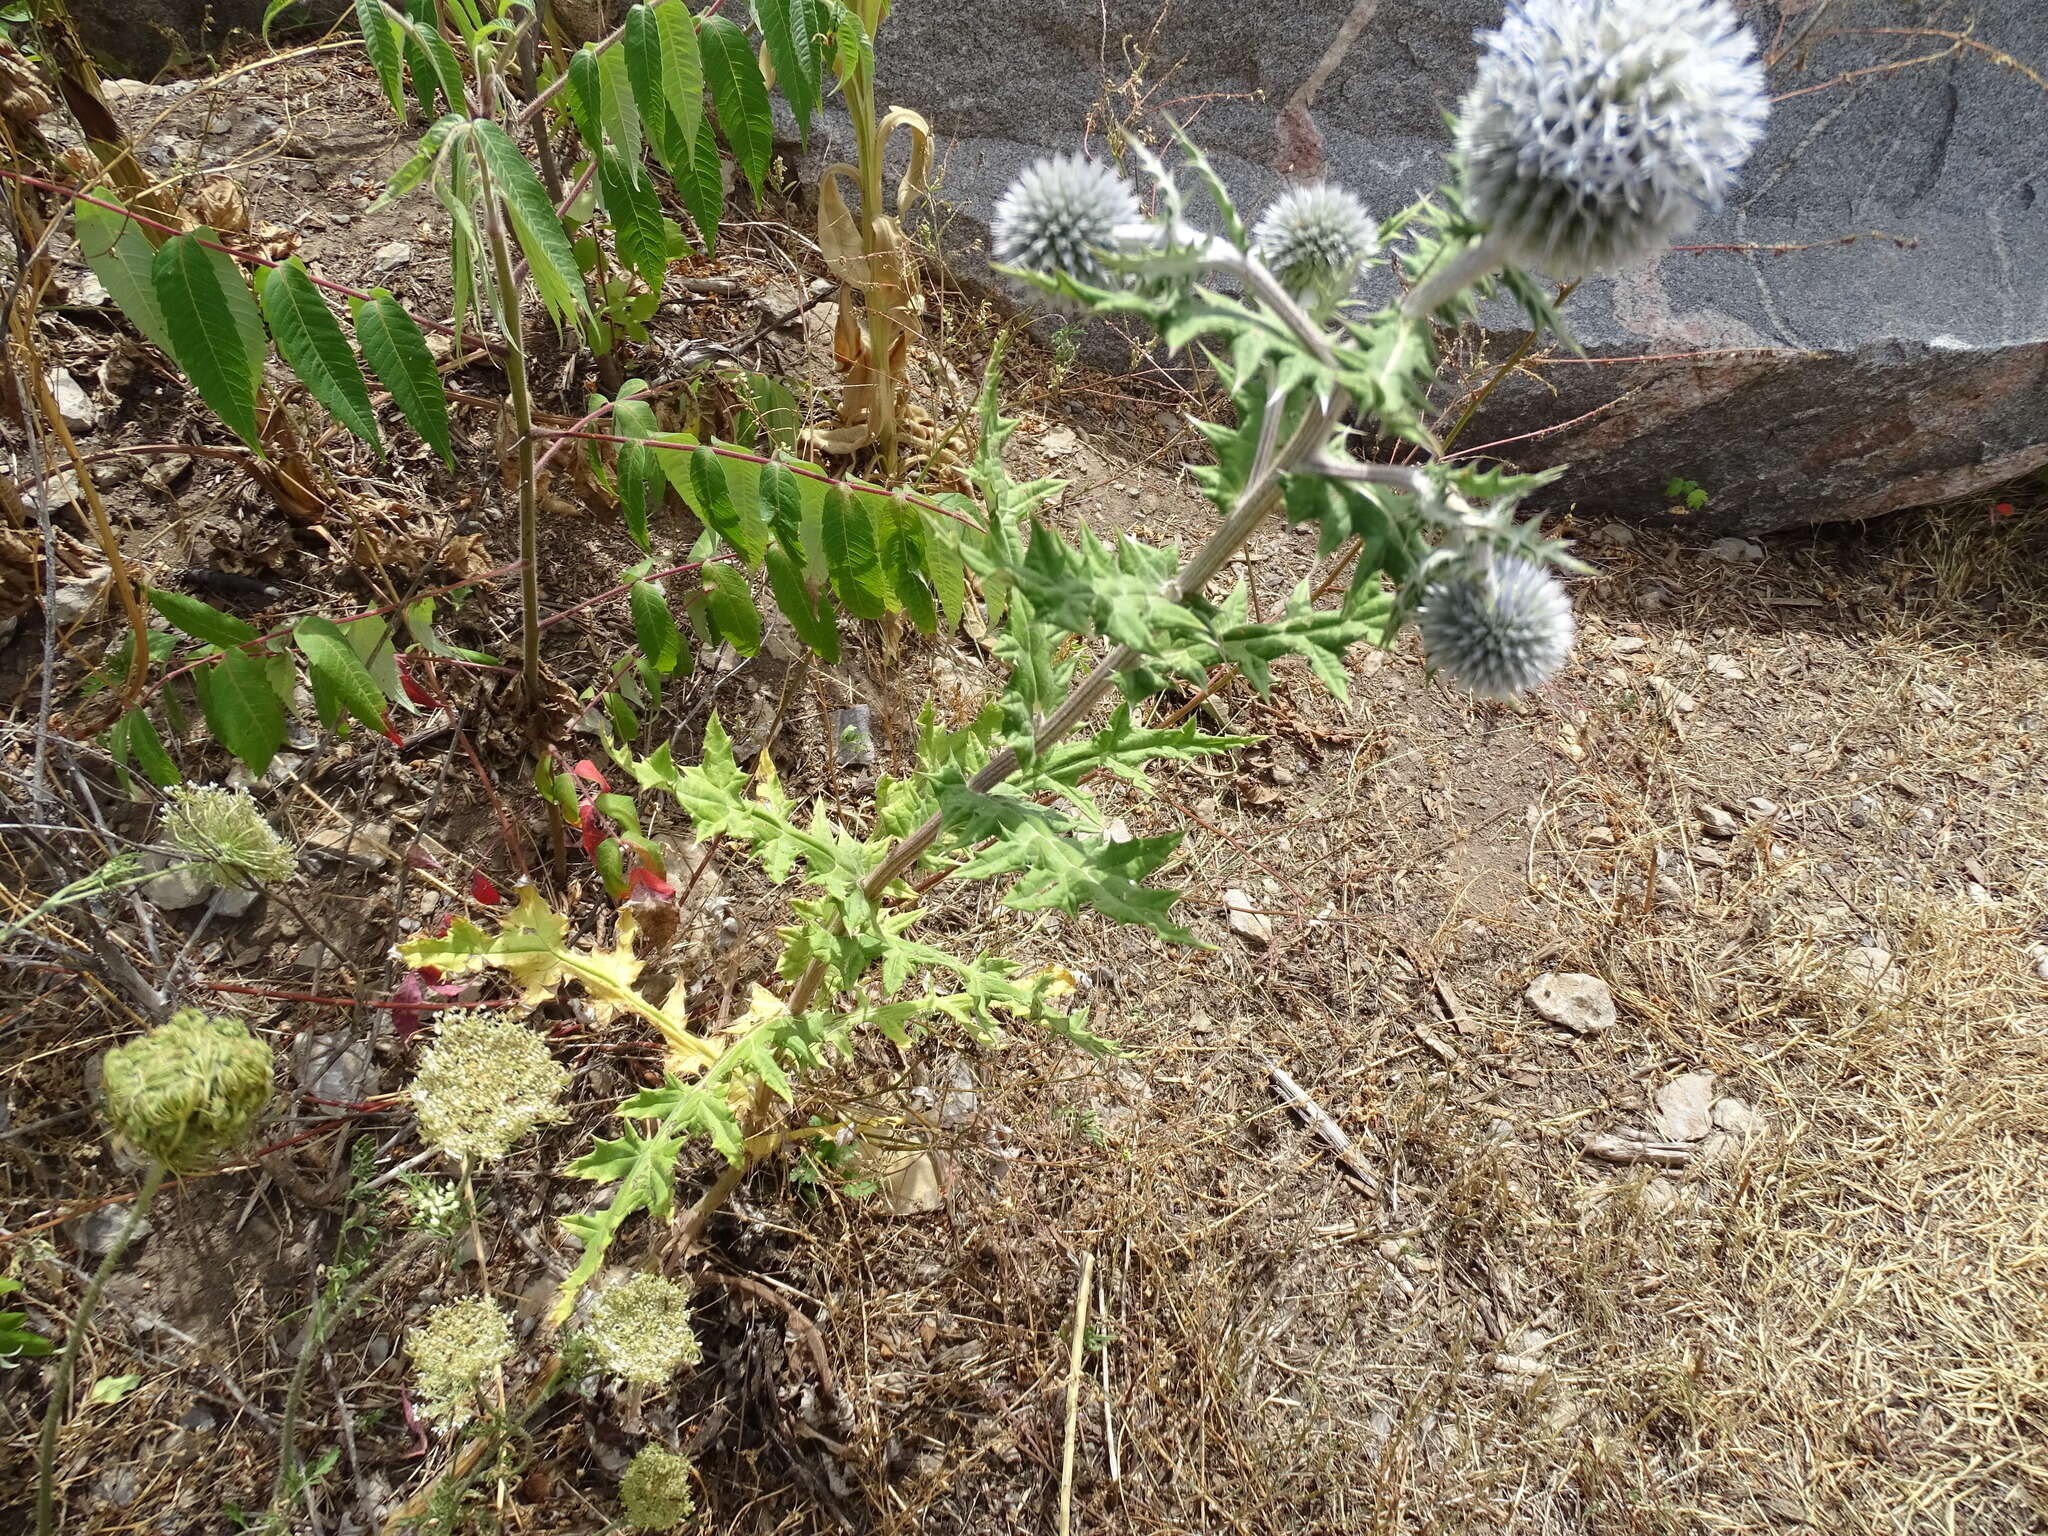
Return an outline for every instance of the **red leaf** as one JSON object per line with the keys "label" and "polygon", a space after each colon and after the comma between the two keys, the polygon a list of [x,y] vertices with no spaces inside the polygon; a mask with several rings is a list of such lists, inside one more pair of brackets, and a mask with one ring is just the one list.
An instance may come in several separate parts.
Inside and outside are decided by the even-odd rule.
{"label": "red leaf", "polygon": [[642,863],[637,863],[627,874],[628,900],[633,894],[644,892],[651,896],[666,899],[675,896],[675,886],[660,874]]}
{"label": "red leaf", "polygon": [[595,785],[603,792],[611,793],[611,785],[599,769],[588,759],[578,760],[571,770],[576,777]]}
{"label": "red leaf", "polygon": [[505,898],[497,886],[484,873],[480,871],[473,874],[470,884],[470,893],[473,899],[484,905],[495,906],[503,904]]}
{"label": "red leaf", "polygon": [[382,733],[389,742],[395,746],[402,748],[405,744],[403,738],[392,726],[387,716]]}
{"label": "red leaf", "polygon": [[2009,518],[2015,515],[2015,508],[2010,502],[2000,502],[1993,505],[1991,512],[1994,519],[2001,520]]}
{"label": "red leaf", "polygon": [[425,688],[414,678],[406,657],[402,655],[395,658],[398,674],[402,689],[408,699],[416,705],[429,708],[444,707],[443,702]]}
{"label": "red leaf", "polygon": [[599,827],[593,801],[584,799],[580,804],[581,843],[587,858],[595,859],[597,847],[604,835]]}

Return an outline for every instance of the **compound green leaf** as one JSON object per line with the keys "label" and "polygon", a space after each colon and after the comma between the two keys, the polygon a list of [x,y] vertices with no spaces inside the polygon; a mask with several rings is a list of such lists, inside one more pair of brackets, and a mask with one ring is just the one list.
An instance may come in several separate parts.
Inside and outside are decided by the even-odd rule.
{"label": "compound green leaf", "polygon": [[204,228],[172,238],[156,251],[152,264],[152,283],[175,358],[202,398],[252,451],[263,452],[256,410],[267,343],[253,293],[230,257],[201,241],[217,239],[213,231]]}
{"label": "compound green leaf", "polygon": [[229,650],[192,674],[204,717],[217,742],[258,776],[265,772],[287,735],[286,717],[263,662],[240,650]]}
{"label": "compound green leaf", "polygon": [[588,301],[572,247],[543,184],[512,138],[496,123],[479,119],[472,128],[472,140],[528,261],[531,278],[557,325],[571,324],[588,310]]}
{"label": "compound green leaf", "polygon": [[[124,213],[79,199],[74,201],[75,229],[83,257],[118,306],[145,338],[169,354],[173,351],[161,307],[155,293],[152,268],[155,250],[142,227]],[[114,200],[103,187],[93,193],[105,201]]]}
{"label": "compound green leaf", "polygon": [[342,630],[331,621],[316,616],[300,620],[293,630],[293,641],[306,658],[317,691],[337,702],[349,715],[369,729],[380,733],[386,729],[385,696]]}
{"label": "compound green leaf", "polygon": [[354,0],[355,13],[367,55],[394,113],[402,116],[405,112],[402,56],[397,25],[378,0]]}
{"label": "compound green leaf", "polygon": [[701,53],[720,127],[754,193],[757,205],[761,199],[772,153],[772,118],[766,86],[752,46],[738,26],[722,16],[706,15],[699,18],[698,29]]}
{"label": "compound green leaf", "polygon": [[224,612],[201,600],[181,593],[152,588],[146,594],[149,605],[176,628],[195,639],[225,649],[239,646],[256,640],[259,634],[254,627],[238,617]]}

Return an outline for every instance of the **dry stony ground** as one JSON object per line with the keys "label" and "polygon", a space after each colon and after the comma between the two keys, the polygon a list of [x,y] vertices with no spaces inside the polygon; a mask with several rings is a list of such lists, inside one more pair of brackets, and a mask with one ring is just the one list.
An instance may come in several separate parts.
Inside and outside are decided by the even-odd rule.
{"label": "dry stony ground", "polygon": [[[1426,674],[1411,646],[1357,658],[1348,702],[1286,672],[1269,700],[1228,692],[1221,713],[1260,745],[1104,798],[1135,832],[1189,831],[1170,879],[1208,949],[1171,949],[1102,924],[1008,913],[989,892],[935,891],[933,934],[1075,971],[1096,1022],[1131,1054],[1097,1062],[1038,1038],[874,1049],[807,1085],[801,1113],[862,1130],[866,1161],[817,1182],[787,1163],[757,1173],[695,1259],[707,1363],[667,1394],[559,1398],[475,1485],[458,1523],[472,1530],[599,1532],[616,1516],[616,1475],[649,1437],[696,1452],[707,1531],[1052,1532],[1071,1426],[1073,1530],[1181,1533],[2029,1533],[2048,1528],[2048,892],[2044,877],[2048,496],[2027,487],[2008,518],[1980,503],[1716,554],[1707,538],[1572,528],[1600,573],[1579,585],[1583,638],[1568,676],[1525,705],[1478,705]],[[384,947],[449,901],[377,852],[310,859],[295,897],[199,936],[191,974],[291,1050],[292,1105],[263,1164],[184,1184],[112,1287],[81,1378],[137,1377],[126,1397],[82,1409],[63,1445],[73,1531],[226,1532],[267,1501],[283,1387],[318,1266],[365,1245],[389,1271],[313,1372],[307,1441],[337,1454],[298,1530],[370,1531],[444,1467],[444,1450],[409,1424],[403,1340],[428,1305],[487,1287],[520,1309],[529,1367],[544,1351],[534,1323],[569,1251],[553,1222],[588,1192],[554,1175],[654,1061],[645,1042],[559,1006],[544,1015],[577,1073],[572,1116],[482,1184],[484,1263],[403,1243],[392,1171],[419,1151],[408,1116],[385,1105],[414,1056],[382,1019],[224,986],[317,996],[390,986]],[[28,1283],[38,1323],[59,1330],[79,1294],[81,1216],[133,1186],[80,1109],[97,1054],[135,1026],[107,993],[24,968],[0,983],[0,1262]],[[923,703],[962,719],[992,678],[978,645],[859,635],[834,689],[796,687],[782,662],[710,669],[672,702],[688,746],[709,707],[774,740],[784,779],[860,815],[865,785],[826,766],[824,710],[850,694],[874,705],[884,767],[901,764]],[[1137,382],[1049,374],[1043,356],[1020,369],[1017,469],[1071,477],[1058,519],[1186,539],[1205,515],[1178,471],[1193,439]],[[308,848],[370,824],[460,892],[472,866],[505,877],[495,809],[467,758],[439,739],[415,752],[321,748],[266,803]],[[119,486],[153,573],[241,561],[302,603],[358,601],[338,544],[267,516],[205,464],[179,494]],[[432,228],[336,221],[350,174],[388,159],[394,137],[317,96],[365,89],[325,66],[277,92],[312,146],[308,247],[350,279]],[[771,963],[776,896],[743,864],[720,857],[664,970],[700,1017],[721,1017]],[[608,517],[555,527],[556,606],[601,592],[627,554]],[[0,1383],[0,1524],[18,1519],[40,1390],[21,1372]],[[262,218],[304,223],[287,193],[303,174],[256,146],[240,165]],[[1275,530],[1245,566],[1267,600],[1313,568],[1305,539]],[[556,665],[594,671],[617,648],[601,609],[558,632]],[[1530,984],[1560,976],[1595,1003],[1585,1032],[1544,1017]],[[480,736],[480,753],[524,823],[517,750]],[[447,509],[455,492],[409,464],[389,490]],[[42,891],[34,866],[9,854],[9,916]],[[605,916],[586,879],[557,898],[592,932]],[[502,551],[509,535],[488,495],[465,526]],[[469,643],[492,643],[504,602],[473,601]],[[766,245],[730,258],[751,285],[777,260]],[[1076,1376],[1070,1340],[1086,1262],[1089,1314]],[[971,376],[975,319],[940,350]],[[619,1257],[656,1266],[667,1250],[643,1229]],[[19,641],[1,660],[11,698],[33,664]],[[178,431],[176,392],[148,403],[152,431]],[[472,418],[469,465],[488,463],[490,421]],[[330,1076],[306,1057],[371,1041]],[[698,308],[698,335],[753,322]],[[1276,1067],[1321,1119],[1283,1103]]]}

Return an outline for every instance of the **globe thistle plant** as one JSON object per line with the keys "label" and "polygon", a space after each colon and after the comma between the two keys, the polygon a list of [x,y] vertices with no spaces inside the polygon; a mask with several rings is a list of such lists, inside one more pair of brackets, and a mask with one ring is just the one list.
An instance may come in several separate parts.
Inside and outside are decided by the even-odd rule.
{"label": "globe thistle plant", "polygon": [[1562,584],[1552,572],[1516,555],[1494,554],[1455,564],[1427,587],[1416,618],[1428,660],[1478,695],[1501,700],[1527,692],[1553,679],[1567,661],[1576,632],[1570,602]]}
{"label": "globe thistle plant", "polygon": [[205,884],[217,888],[247,888],[288,880],[296,870],[296,854],[275,832],[248,791],[217,786],[178,786],[172,788],[162,821],[162,840],[191,862],[194,874]]}
{"label": "globe thistle plant", "polygon": [[451,1428],[472,1417],[481,1400],[481,1386],[514,1354],[514,1343],[507,1320],[497,1304],[487,1297],[475,1296],[436,1307],[406,1343],[414,1365],[420,1412],[427,1420]]}
{"label": "globe thistle plant", "polygon": [[1270,206],[1252,230],[1253,251],[1291,293],[1315,306],[1332,303],[1349,293],[1365,261],[1377,250],[1377,230],[1364,205],[1349,191],[1333,185],[1318,183],[1291,188]]}
{"label": "globe thistle plant", "polygon": [[641,1273],[603,1290],[593,1299],[584,1336],[597,1363],[606,1371],[636,1385],[659,1386],[683,1367],[699,1363],[703,1352],[690,1324],[689,1290],[657,1274]]}
{"label": "globe thistle plant", "polygon": [[270,1046],[253,1036],[243,1021],[185,1009],[136,1040],[106,1053],[103,1074],[106,1116],[121,1143],[141,1157],[178,1175],[204,1170],[244,1143],[270,1101],[274,1061]]}
{"label": "globe thistle plant", "polygon": [[1659,246],[1721,201],[1763,133],[1768,104],[1754,37],[1726,0],[1512,0],[1500,28],[1477,34],[1484,53],[1459,118],[1457,145],[1468,210],[1489,232],[1504,261],[1564,276],[1611,269]]}
{"label": "globe thistle plant", "polygon": [[1132,189],[1113,168],[1079,155],[1062,155],[1040,159],[1019,175],[997,204],[993,226],[993,254],[998,263],[1048,275],[1060,275],[1096,287],[1111,287],[1117,280],[1102,260],[1103,253],[1115,249],[1119,229],[1142,220],[1142,214]]}
{"label": "globe thistle plant", "polygon": [[690,1458],[659,1445],[648,1445],[636,1454],[620,1482],[620,1497],[628,1527],[644,1531],[670,1531],[692,1518],[696,1508]]}
{"label": "globe thistle plant", "polygon": [[479,1164],[501,1161],[519,1140],[539,1125],[564,1118],[557,1101],[569,1083],[569,1073],[553,1060],[541,1036],[505,1013],[459,1009],[441,1014],[437,1041],[425,1051],[408,1094],[417,1113],[422,1139],[451,1157]]}

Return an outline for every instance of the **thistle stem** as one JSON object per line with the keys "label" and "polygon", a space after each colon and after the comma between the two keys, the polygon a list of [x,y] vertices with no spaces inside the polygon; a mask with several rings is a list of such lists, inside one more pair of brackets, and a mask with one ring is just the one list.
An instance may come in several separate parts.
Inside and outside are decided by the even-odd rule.
{"label": "thistle stem", "polygon": [[59,1360],[42,1427],[38,1451],[37,1536],[53,1536],[55,1528],[55,1466],[58,1435],[68,1411],[75,1368],[91,1319],[114,1269],[141,1224],[149,1206],[168,1172],[162,1162],[151,1162],[120,1229],[91,1280],[74,1319]]}
{"label": "thistle stem", "polygon": [[1425,274],[1421,282],[1404,297],[1401,307],[1402,316],[1410,319],[1427,318],[1465,288],[1498,270],[1505,264],[1506,251],[1491,231],[1479,240]]}

